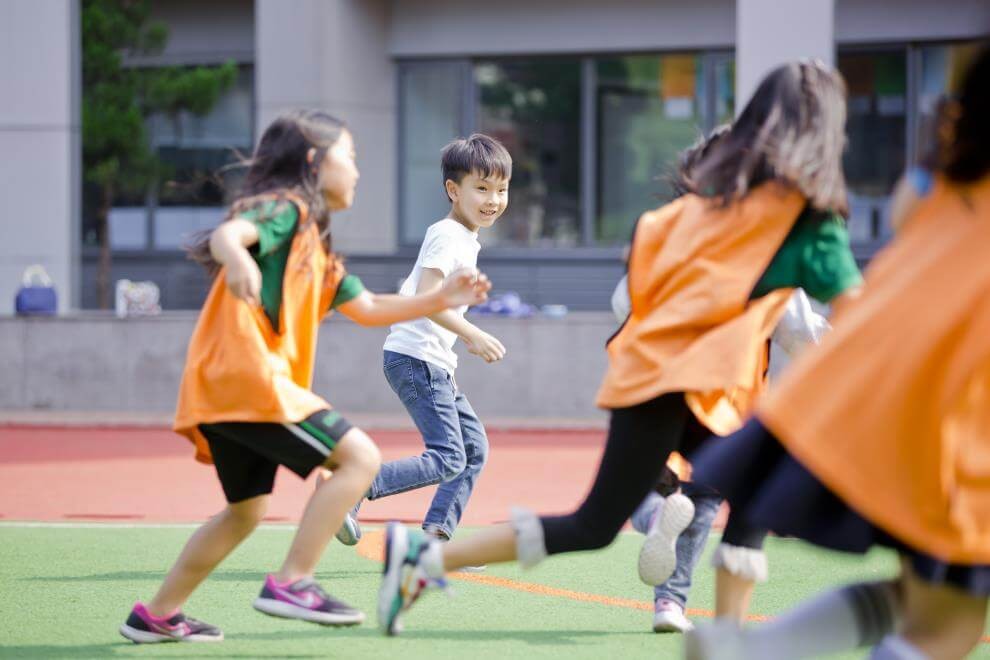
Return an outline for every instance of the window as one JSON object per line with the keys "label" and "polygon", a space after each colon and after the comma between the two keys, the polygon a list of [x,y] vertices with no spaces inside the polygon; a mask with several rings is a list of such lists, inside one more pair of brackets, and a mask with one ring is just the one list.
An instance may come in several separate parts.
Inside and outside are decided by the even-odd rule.
{"label": "window", "polygon": [[867,243],[884,239],[889,235],[889,195],[905,167],[908,107],[906,50],[902,48],[878,51],[839,53],[838,68],[846,80],[848,91],[847,149],[843,160],[849,191],[850,215],[848,219],[851,240],[855,243]]}
{"label": "window", "polygon": [[569,247],[578,245],[581,235],[579,202],[581,63],[577,58],[542,58],[533,60],[517,59],[478,61],[473,66],[473,81],[477,94],[476,129],[499,139],[513,157],[513,173],[507,210],[492,229],[480,235],[482,242],[487,245]]}
{"label": "window", "polygon": [[669,180],[679,152],[697,140],[703,121],[703,69],[700,55],[643,55],[598,59],[596,64],[598,131],[598,211],[595,218],[595,240],[600,244],[622,244],[630,242],[634,221],[643,211],[673,197]]}
{"label": "window", "polygon": [[[109,216],[111,245],[115,249],[180,249],[189,234],[197,230],[214,226],[222,218],[226,192],[236,189],[242,170],[236,168],[224,171],[224,167],[236,163],[239,154],[249,156],[253,148],[254,103],[253,66],[243,66],[234,85],[221,97],[210,113],[200,117],[185,112],[174,118],[157,115],[147,119],[149,142],[165,166],[165,177],[145,193],[118,196]],[[95,245],[97,240],[92,198],[99,192],[89,189],[83,233],[84,245]]]}
{"label": "window", "polygon": [[461,62],[441,62],[407,63],[400,72],[401,140],[400,200],[401,212],[405,220],[402,226],[402,243],[416,244],[421,241],[428,226],[447,215],[450,203],[444,192],[441,173],[440,154],[446,144],[463,133],[463,82],[465,67]]}

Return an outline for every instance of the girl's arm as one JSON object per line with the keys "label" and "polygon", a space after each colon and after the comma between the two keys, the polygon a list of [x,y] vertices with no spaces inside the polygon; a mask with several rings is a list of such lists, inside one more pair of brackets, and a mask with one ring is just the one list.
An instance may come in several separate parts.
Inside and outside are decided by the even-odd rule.
{"label": "girl's arm", "polygon": [[253,304],[260,304],[261,274],[259,267],[246,248],[258,242],[259,236],[255,223],[242,219],[233,219],[223,223],[212,232],[210,239],[211,254],[218,263],[226,267],[226,282],[229,289],[235,296]]}
{"label": "girl's arm", "polygon": [[462,269],[452,274],[441,287],[428,293],[411,296],[403,296],[392,294],[376,294],[364,291],[353,299],[341,305],[337,309],[346,316],[360,325],[369,326],[389,325],[395,323],[431,315],[451,307],[478,304],[485,301],[491,284],[487,277],[473,269]]}

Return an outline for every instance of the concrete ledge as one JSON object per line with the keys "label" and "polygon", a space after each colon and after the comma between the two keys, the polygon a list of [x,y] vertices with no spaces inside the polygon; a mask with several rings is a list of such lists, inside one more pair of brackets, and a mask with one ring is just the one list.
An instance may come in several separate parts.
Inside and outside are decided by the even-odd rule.
{"label": "concrete ledge", "polygon": [[[174,312],[151,318],[119,319],[105,313],[87,313],[51,318],[0,317],[0,412],[0,422],[41,423],[52,420],[113,423],[167,425],[174,406],[186,349],[197,315],[192,312]],[[476,317],[472,320],[505,343],[509,354],[499,363],[489,365],[458,347],[460,365],[455,378],[479,415],[488,424],[511,428],[601,428],[606,416],[594,406],[594,397],[606,365],[605,343],[616,327],[610,313],[578,312],[561,319],[515,319]],[[382,375],[382,346],[388,328],[362,328],[336,315],[321,326],[314,389],[348,417],[371,428],[409,428],[405,411]]]}

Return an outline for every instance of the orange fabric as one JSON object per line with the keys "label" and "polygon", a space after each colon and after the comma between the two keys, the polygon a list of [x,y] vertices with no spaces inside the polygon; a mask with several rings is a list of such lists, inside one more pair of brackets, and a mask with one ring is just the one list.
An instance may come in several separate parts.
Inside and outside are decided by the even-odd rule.
{"label": "orange fabric", "polygon": [[731,206],[722,208],[703,198],[690,194],[641,217],[634,237],[629,264],[631,315],[608,345],[609,366],[598,394],[597,405],[606,408],[630,407],[669,392],[685,392],[688,405],[701,422],[716,434],[725,435],[737,429],[749,414],[755,398],[764,388],[768,340],[787,303],[791,290],[779,290],[751,302],[750,295],[805,206],[806,200],[795,190],[774,183],[762,185]]}
{"label": "orange fabric", "polygon": [[919,205],[902,235],[877,258],[867,273],[863,298],[841,309],[830,337],[792,366],[775,389],[761,403],[756,414],[794,456],[852,508],[896,538],[921,551],[951,562],[990,564],[990,181],[989,177],[976,186],[958,188],[941,181]]}
{"label": "orange fabric", "polygon": [[214,281],[190,341],[178,399],[174,430],[190,439],[196,447],[196,459],[206,463],[212,462],[207,442],[197,428],[199,424],[227,421],[288,423],[301,421],[319,410],[329,408],[329,404],[310,390],[312,381],[319,322],[328,312],[337,287],[344,274],[342,265],[336,261],[331,271],[315,222],[309,222],[306,204],[295,196],[284,194],[299,210],[300,216],[284,275],[281,314],[282,335],[276,333],[262,308],[249,305],[232,294],[225,283],[225,269],[221,270]]}

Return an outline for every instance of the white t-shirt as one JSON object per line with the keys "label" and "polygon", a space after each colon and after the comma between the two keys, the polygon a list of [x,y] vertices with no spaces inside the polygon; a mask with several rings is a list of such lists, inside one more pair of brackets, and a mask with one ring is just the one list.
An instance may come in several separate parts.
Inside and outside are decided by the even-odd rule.
{"label": "white t-shirt", "polygon": [[[447,218],[433,224],[428,228],[413,269],[400,288],[399,295],[414,296],[418,287],[423,267],[440,270],[445,278],[460,268],[475,268],[480,245],[476,233],[471,231],[455,220]],[[445,329],[425,318],[394,324],[384,344],[384,349],[426,361],[453,373],[457,365],[457,356],[452,349],[457,338],[456,334]],[[468,307],[464,306],[454,310],[462,316]]]}

